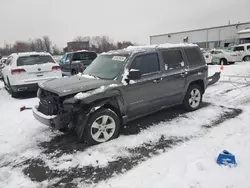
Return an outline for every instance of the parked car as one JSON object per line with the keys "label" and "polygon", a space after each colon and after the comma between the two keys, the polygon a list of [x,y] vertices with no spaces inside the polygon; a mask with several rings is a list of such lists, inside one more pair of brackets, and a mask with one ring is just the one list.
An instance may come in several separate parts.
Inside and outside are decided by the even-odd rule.
{"label": "parked car", "polygon": [[223,63],[224,65],[233,64],[237,61],[239,61],[239,57],[236,52],[231,51],[227,50],[219,49],[214,49],[210,51],[211,55],[211,64],[219,64]]}
{"label": "parked car", "polygon": [[1,57],[0,62],[0,79],[2,79],[2,69],[4,68],[6,60],[7,60],[7,57]]}
{"label": "parked car", "polygon": [[207,51],[203,49],[201,50],[205,59],[206,64],[212,64],[212,55],[210,51]]}
{"label": "parked car", "polygon": [[238,60],[241,61],[250,61],[250,43],[245,43],[247,44],[242,44],[237,46],[233,46],[228,48],[229,51],[233,51],[236,52],[238,57],[239,57]]}
{"label": "parked car", "polygon": [[63,74],[68,76],[70,75],[74,75],[80,72],[83,72],[84,68],[85,70],[97,56],[98,55],[94,52],[84,50],[82,51],[70,52],[65,54],[60,61],[60,64]]}
{"label": "parked car", "polygon": [[62,77],[62,73],[59,66],[52,57],[49,53],[42,53],[30,52],[28,53],[15,53],[10,55],[6,61],[5,66],[2,70],[3,78],[5,86],[9,91],[13,97],[18,97],[19,92],[24,91],[35,91],[38,87],[38,83],[49,80]]}
{"label": "parked car", "polygon": [[118,136],[121,126],[130,121],[168,107],[181,104],[189,111],[197,110],[201,104],[203,95],[206,89],[208,82],[208,69],[200,49],[195,45],[176,45],[173,47],[166,45],[158,46],[129,48],[99,55],[84,72],[81,76],[66,77],[39,84],[38,97],[40,100],[39,104],[33,108],[33,114],[36,119],[42,123],[49,126],[62,131],[69,129],[75,129],[77,136],[80,141],[84,140],[91,144],[96,144],[108,141]]}

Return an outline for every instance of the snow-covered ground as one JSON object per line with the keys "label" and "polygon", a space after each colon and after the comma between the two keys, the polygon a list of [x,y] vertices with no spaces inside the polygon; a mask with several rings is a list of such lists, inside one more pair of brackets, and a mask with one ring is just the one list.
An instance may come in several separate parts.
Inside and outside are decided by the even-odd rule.
{"label": "snow-covered ground", "polygon": [[[18,111],[21,106],[32,106],[38,103],[37,98],[14,99],[3,89],[3,85],[0,80],[0,183],[0,187],[96,187],[101,188],[150,187],[180,187],[195,188],[250,187],[249,175],[248,170],[250,166],[248,159],[250,159],[250,126],[247,121],[250,114],[250,61],[224,67],[221,80],[208,88],[204,97],[204,104],[202,108],[194,112],[187,113],[178,107],[165,110],[131,123],[123,129],[120,137],[107,143],[91,146],[81,143],[77,143],[74,134],[63,135],[58,132],[53,132],[47,127],[37,122],[33,117],[31,111]],[[214,160],[224,148],[235,154],[238,166],[233,168],[218,166]],[[209,76],[219,70],[219,66],[209,66]]]}

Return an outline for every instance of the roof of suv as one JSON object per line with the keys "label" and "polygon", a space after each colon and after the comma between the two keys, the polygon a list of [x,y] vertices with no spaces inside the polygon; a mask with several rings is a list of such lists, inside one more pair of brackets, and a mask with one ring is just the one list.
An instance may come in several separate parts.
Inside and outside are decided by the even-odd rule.
{"label": "roof of suv", "polygon": [[246,43],[238,45],[239,46],[246,46],[250,45],[250,43]]}
{"label": "roof of suv", "polygon": [[18,57],[30,56],[35,55],[41,55],[39,56],[44,55],[52,55],[50,53],[44,52],[21,52],[19,53],[15,53],[11,54],[11,56],[19,58]]}
{"label": "roof of suv", "polygon": [[121,54],[128,55],[135,53],[151,51],[156,51],[158,49],[176,48],[183,47],[198,47],[198,45],[194,44],[182,43],[178,44],[174,44],[166,43],[167,44],[154,45],[136,46],[130,46],[126,48],[119,50],[111,51],[102,53],[102,54],[107,55]]}
{"label": "roof of suv", "polygon": [[97,53],[93,51],[84,50],[80,50],[78,51],[68,52],[65,54],[69,54],[82,52],[86,52]]}

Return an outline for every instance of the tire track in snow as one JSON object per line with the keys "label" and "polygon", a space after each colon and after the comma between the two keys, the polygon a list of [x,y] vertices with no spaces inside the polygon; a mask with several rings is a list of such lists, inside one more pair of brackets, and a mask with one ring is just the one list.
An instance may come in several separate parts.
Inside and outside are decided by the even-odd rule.
{"label": "tire track in snow", "polygon": [[[42,182],[42,181],[54,179],[58,179],[58,181],[48,185],[48,187],[54,186],[55,187],[77,187],[77,183],[72,183],[75,179],[80,178],[80,181],[87,184],[96,183],[108,179],[113,176],[117,174],[121,174],[131,169],[135,166],[144,161],[154,156],[161,154],[162,152],[166,152],[177,145],[195,138],[201,137],[209,131],[212,127],[217,126],[221,123],[225,121],[236,117],[243,112],[239,109],[227,108],[223,106],[219,106],[218,109],[223,112],[215,118],[208,121],[210,123],[205,123],[199,122],[200,130],[193,135],[181,136],[161,135],[161,137],[155,141],[147,141],[135,147],[127,147],[125,148],[129,155],[122,156],[118,156],[115,160],[109,161],[107,165],[103,167],[98,165],[94,166],[89,165],[87,166],[83,166],[79,165],[60,170],[51,168],[43,159],[33,159],[27,160],[25,165],[29,165],[23,171],[26,175],[30,177],[32,181]],[[190,119],[189,115],[193,113],[188,113],[185,117],[173,118],[176,119],[181,119],[176,121],[180,123],[183,121],[187,121],[187,117]],[[214,109],[216,107],[212,105],[204,108],[205,109],[210,107]],[[164,122],[169,123],[174,119]],[[197,121],[195,118],[193,122]]]}

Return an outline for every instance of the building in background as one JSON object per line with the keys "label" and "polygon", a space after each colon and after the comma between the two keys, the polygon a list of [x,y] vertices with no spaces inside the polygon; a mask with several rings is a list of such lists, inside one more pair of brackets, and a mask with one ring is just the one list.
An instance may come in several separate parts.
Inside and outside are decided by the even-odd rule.
{"label": "building in background", "polygon": [[69,52],[81,50],[89,50],[89,41],[71,41],[73,42],[68,42],[67,45],[68,46],[64,48],[64,52]]}
{"label": "building in background", "polygon": [[181,43],[185,42],[190,43],[194,43],[198,45],[202,48],[210,49],[215,48],[222,48],[234,45],[235,44],[250,43],[250,21],[245,23],[232,24],[221,26],[208,28],[192,30],[166,34],[150,36],[150,44],[174,43]]}

